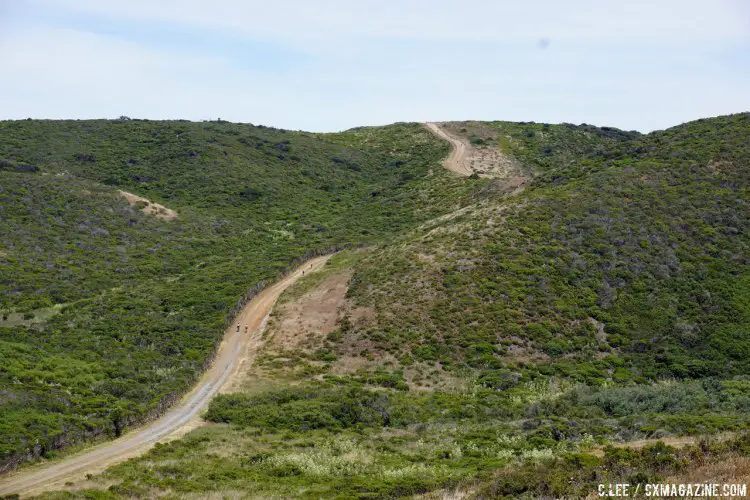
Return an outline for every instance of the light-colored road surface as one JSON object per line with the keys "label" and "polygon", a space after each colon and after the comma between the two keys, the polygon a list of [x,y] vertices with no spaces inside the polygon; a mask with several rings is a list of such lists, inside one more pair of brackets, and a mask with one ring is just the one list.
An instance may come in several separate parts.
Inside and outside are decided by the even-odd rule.
{"label": "light-colored road surface", "polygon": [[[157,420],[116,440],[105,443],[70,456],[60,461],[29,468],[0,478],[0,495],[18,494],[23,495],[37,494],[47,490],[63,488],[65,482],[83,479],[86,474],[100,472],[107,467],[143,453],[157,442],[179,437],[200,424],[199,414],[218,391],[231,385],[243,363],[252,363],[257,349],[261,344],[261,330],[276,301],[281,293],[305,274],[319,270],[331,256],[324,256],[309,260],[279,282],[266,288],[245,306],[233,325],[228,328],[211,368],[205,372],[200,381],[179,403]],[[237,323],[241,329],[237,333]]]}
{"label": "light-colored road surface", "polygon": [[425,123],[425,127],[440,138],[449,142],[452,147],[451,153],[444,163],[445,168],[464,176],[468,176],[473,173],[469,166],[468,157],[468,149],[466,144],[461,138],[450,135],[437,123]]}

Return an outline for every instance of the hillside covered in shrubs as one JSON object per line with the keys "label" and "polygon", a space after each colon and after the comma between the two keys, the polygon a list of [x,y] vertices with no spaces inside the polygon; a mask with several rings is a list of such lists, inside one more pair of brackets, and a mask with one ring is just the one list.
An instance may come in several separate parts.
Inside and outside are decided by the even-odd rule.
{"label": "hillside covered in shrubs", "polygon": [[[698,120],[648,135],[589,125],[457,121],[444,126],[477,148],[493,148],[524,168],[523,189],[503,178],[456,178],[439,167],[448,149],[416,124],[360,129],[324,136],[250,128],[249,146],[227,131],[246,126],[220,123],[188,125],[215,141],[181,150],[173,181],[145,168],[134,175],[126,164],[134,152],[122,152],[117,166],[99,171],[85,154],[101,161],[105,145],[80,150],[73,135],[67,151],[22,155],[20,138],[1,155],[10,160],[2,175],[39,184],[65,182],[70,197],[79,183],[91,193],[85,200],[110,200],[95,212],[125,214],[138,222],[110,222],[108,237],[124,234],[151,264],[118,262],[111,243],[101,245],[112,256],[79,279],[81,284],[48,303],[34,303],[30,292],[6,293],[6,308],[19,326],[0,330],[13,355],[36,369],[24,379],[9,373],[7,387],[33,402],[36,419],[85,414],[117,401],[125,415],[156,391],[147,384],[118,385],[112,381],[140,380],[125,350],[107,369],[79,354],[80,369],[67,375],[52,353],[82,325],[133,318],[133,327],[107,345],[128,342],[163,375],[165,359],[184,370],[161,378],[162,395],[185,386],[221,330],[222,314],[250,280],[246,270],[265,258],[279,266],[301,251],[340,242],[370,243],[368,247],[337,253],[321,273],[306,277],[283,294],[264,334],[264,345],[239,390],[215,397],[204,415],[205,426],[91,478],[69,493],[49,493],[50,498],[236,495],[261,497],[342,498],[440,497],[457,492],[467,498],[584,497],[606,482],[688,482],[713,472],[712,481],[741,479],[749,459],[750,391],[750,113]],[[53,212],[30,217],[18,194],[16,220],[41,225],[52,235],[58,215],[69,229],[42,243],[18,233],[16,246],[32,253],[41,244],[79,253],[71,234],[86,233],[85,243],[103,238]],[[185,166],[215,153],[217,163],[235,157],[234,144],[258,170],[245,178],[241,160],[225,188],[223,177],[206,193],[193,184],[214,178],[202,168]],[[132,191],[178,211],[179,218],[168,222],[147,217],[114,196],[110,186]],[[184,334],[167,348],[152,337],[153,348],[134,340],[145,316],[156,331]],[[328,301],[326,330],[305,330],[301,310]],[[55,283],[48,266],[15,257],[29,269],[28,289]],[[80,406],[61,404],[58,378],[81,390]],[[128,273],[149,275],[148,288],[139,288],[137,278],[118,288],[113,275],[128,264]],[[108,330],[88,327],[77,337],[96,347]],[[246,273],[208,302],[212,289],[241,270]],[[304,146],[310,159],[309,168],[290,158]],[[1,404],[22,412],[22,400],[7,395]],[[184,364],[187,341],[195,342],[192,364]],[[172,289],[187,284],[208,290],[199,294]],[[227,196],[238,185],[250,198]],[[214,330],[199,320],[211,311]],[[19,171],[17,165],[39,166],[39,172]],[[110,135],[128,122],[107,124]],[[8,437],[21,432],[5,423]],[[114,430],[112,414],[101,417]]]}
{"label": "hillside covered in shrubs", "polygon": [[[0,121],[0,469],[83,439],[117,435],[130,425],[156,413],[190,386],[223,333],[229,310],[248,289],[261,280],[272,279],[294,259],[310,251],[375,241],[450,209],[466,188],[438,171],[428,178],[447,147],[416,124],[319,135],[222,122],[122,120],[108,121]],[[131,206],[117,191],[131,192],[176,211],[177,217],[169,221],[141,211],[139,204]]]}
{"label": "hillside covered in shrubs", "polygon": [[[487,122],[453,122],[445,127],[479,148],[495,148],[522,164],[530,175],[523,191],[509,189],[504,179],[463,179],[468,191],[453,199],[455,210],[405,229],[377,246],[336,255],[321,277],[310,276],[285,294],[267,340],[243,391],[216,397],[204,417],[211,424],[91,480],[89,493],[134,496],[166,491],[178,496],[236,492],[259,496],[375,498],[458,492],[471,498],[587,496],[607,482],[688,481],[713,471],[727,480],[739,478],[748,455],[746,431],[750,423],[748,327],[750,323],[750,209],[750,115],[745,113],[692,122],[646,135],[587,125]],[[312,333],[293,351],[273,342],[284,332],[284,315],[299,310],[306,293],[329,293],[336,275],[347,276],[347,292],[336,310],[336,327],[323,336]],[[626,447],[633,440],[646,440],[640,449]]]}

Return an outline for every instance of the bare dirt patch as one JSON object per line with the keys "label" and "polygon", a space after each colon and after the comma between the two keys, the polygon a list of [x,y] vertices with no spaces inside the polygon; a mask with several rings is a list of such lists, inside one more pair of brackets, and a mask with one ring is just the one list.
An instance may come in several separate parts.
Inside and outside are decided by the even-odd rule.
{"label": "bare dirt patch", "polygon": [[[353,269],[347,266],[333,269],[300,282],[280,299],[264,331],[265,342],[258,361],[247,373],[241,389],[251,391],[265,390],[277,387],[282,380],[293,385],[310,378],[319,378],[325,373],[343,376],[360,372],[376,371],[386,366],[395,366],[399,363],[394,356],[379,351],[372,341],[358,337],[357,332],[361,327],[372,326],[376,323],[376,312],[373,308],[355,306],[346,296]],[[331,341],[338,344],[335,358],[323,359],[319,357],[321,350],[334,351]],[[336,339],[329,338],[330,333],[335,333]]]}
{"label": "bare dirt patch", "polygon": [[720,172],[725,173],[735,168],[734,164],[730,161],[724,160],[714,159],[707,164],[706,168],[711,172],[715,174]]}
{"label": "bare dirt patch", "polygon": [[355,325],[375,320],[376,316],[375,310],[369,307],[356,307],[354,308],[350,308],[348,312],[352,323]]}
{"label": "bare dirt patch", "polygon": [[429,123],[425,126],[439,137],[450,142],[453,148],[451,155],[445,162],[445,167],[462,175],[468,176],[474,174],[482,177],[504,179],[511,183],[510,188],[520,188],[526,181],[529,176],[520,163],[492,145],[473,146],[466,136],[467,130],[464,122]]}
{"label": "bare dirt patch", "polygon": [[316,359],[315,352],[326,345],[327,335],[338,328],[341,318],[346,314],[347,306],[346,294],[352,271],[349,267],[340,268],[334,267],[307,276],[281,296],[272,313],[258,329],[257,345],[253,352],[258,354],[256,361],[247,363],[237,381],[230,389],[234,391],[258,392],[278,388],[280,383],[295,384],[312,376],[310,371],[317,373],[326,364],[326,360]]}
{"label": "bare dirt patch", "polygon": [[142,212],[146,214],[155,216],[157,218],[164,220],[172,220],[178,217],[177,212],[157,203],[152,202],[149,200],[131,193],[119,190],[119,194],[127,200],[130,205],[136,206],[139,204],[146,204],[141,209]]}
{"label": "bare dirt patch", "polygon": [[320,285],[297,299],[279,306],[275,314],[278,318],[269,329],[269,337],[268,344],[269,348],[296,349],[307,346],[309,348],[313,347],[312,342],[325,336],[336,328],[340,310],[346,301],[345,297],[352,272],[350,270],[343,273],[333,275],[324,280]]}

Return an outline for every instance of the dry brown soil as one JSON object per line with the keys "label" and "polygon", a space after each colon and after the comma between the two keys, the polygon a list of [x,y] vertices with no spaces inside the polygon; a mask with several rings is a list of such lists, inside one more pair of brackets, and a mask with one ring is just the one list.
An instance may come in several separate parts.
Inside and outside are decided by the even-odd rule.
{"label": "dry brown soil", "polygon": [[146,204],[141,210],[144,214],[152,215],[160,219],[167,220],[172,220],[178,217],[175,211],[157,203],[154,203],[147,199],[128,192],[122,191],[120,189],[119,193],[128,201],[130,205],[135,205],[141,202]]}

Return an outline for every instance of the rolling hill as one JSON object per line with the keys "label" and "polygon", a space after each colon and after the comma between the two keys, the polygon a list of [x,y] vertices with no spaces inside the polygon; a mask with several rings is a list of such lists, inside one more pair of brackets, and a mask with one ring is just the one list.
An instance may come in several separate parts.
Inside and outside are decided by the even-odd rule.
{"label": "rolling hill", "polygon": [[[130,425],[153,417],[185,390],[210,358],[234,304],[254,283],[273,278],[293,260],[307,253],[344,245],[367,243],[448,210],[466,188],[438,171],[428,178],[429,170],[447,147],[418,125],[397,125],[324,136],[230,123],[160,122],[124,119],[111,121],[0,121],[0,343],[0,463],[6,468],[82,440],[118,435]],[[132,205],[118,191],[132,192],[175,211],[177,218],[169,219],[139,210],[144,203]]]}
{"label": "rolling hill", "polygon": [[[239,136],[217,133],[246,127],[232,124],[193,124],[195,136],[216,138],[201,150],[193,145],[172,164],[134,174],[155,178],[145,187],[126,170],[131,151],[112,153],[114,165],[100,170],[76,154],[101,158],[120,126],[150,128],[155,124],[101,123],[110,138],[81,149],[75,139],[83,133],[66,131],[65,148],[33,146],[69,126],[15,122],[10,127],[40,127],[35,140],[10,139],[0,153],[14,164],[4,176],[27,183],[10,204],[30,229],[1,250],[9,256],[43,245],[64,253],[79,216],[71,212],[58,236],[37,242],[32,235],[54,234],[55,215],[28,215],[30,185],[56,183],[51,197],[73,196],[76,181],[138,222],[135,226],[113,220],[103,229],[129,238],[152,258],[130,264],[132,280],[118,290],[114,257],[86,265],[100,271],[81,275],[74,291],[37,303],[29,290],[57,284],[51,268],[35,271],[39,258],[12,261],[30,276],[11,285],[20,293],[6,293],[6,309],[24,313],[71,302],[54,315],[14,320],[20,325],[0,330],[10,359],[37,360],[24,379],[9,373],[4,406],[45,419],[85,416],[92,406],[64,406],[59,395],[72,387],[88,388],[80,370],[61,372],[52,353],[76,337],[66,356],[90,367],[90,381],[139,380],[129,357],[125,348],[112,365],[126,367],[118,376],[78,348],[106,337],[71,325],[133,319],[133,332],[146,316],[162,334],[184,324],[201,325],[168,345],[178,350],[142,349],[149,362],[178,364],[183,375],[165,380],[157,392],[147,384],[131,384],[123,395],[109,384],[102,409],[116,401],[134,416],[150,408],[126,406],[185,388],[214,343],[227,309],[245,284],[271,274],[302,251],[350,242],[369,246],[337,253],[321,273],[310,275],[283,294],[264,334],[264,344],[239,389],[213,399],[200,429],[76,485],[73,496],[242,495],[265,497],[440,497],[456,493],[470,498],[586,496],[601,483],[689,480],[711,467],[733,480],[742,480],[748,458],[750,319],[750,183],[750,113],[704,119],[648,134],[588,125],[493,122],[443,123],[443,129],[472,147],[474,158],[499,158],[510,166],[459,179],[438,168],[447,147],[415,123],[353,130],[332,136],[248,129],[291,140],[289,153],[309,146],[310,172],[328,168],[313,191],[305,168],[249,147],[253,158],[235,163],[238,177],[265,158],[284,176],[265,169],[226,184],[259,193],[251,203],[268,203],[265,210],[236,204],[216,193],[225,177],[201,194],[214,173],[189,170],[185,163],[212,153],[220,159]],[[114,188],[133,191],[177,211],[178,218],[167,222],[138,212],[112,194]],[[236,232],[289,218],[294,237],[240,238]],[[313,205],[297,206],[308,195],[332,219],[307,219]],[[218,300],[205,300],[220,280],[233,280]],[[279,264],[247,277],[251,263],[265,260]],[[185,364],[185,341],[197,343],[193,364]],[[21,428],[5,424],[3,435],[15,439]],[[146,297],[172,297],[179,297],[174,307]],[[227,234],[214,225],[221,216],[232,230]],[[101,206],[79,212],[118,214]],[[41,172],[18,171],[18,165],[38,166]],[[117,432],[111,414],[105,414],[109,432]],[[158,173],[173,167],[177,182]],[[11,441],[10,452],[28,444]],[[96,393],[81,392],[88,405]],[[99,198],[75,196],[80,204]],[[161,125],[188,129],[188,123]],[[190,239],[211,238],[204,246]]]}

